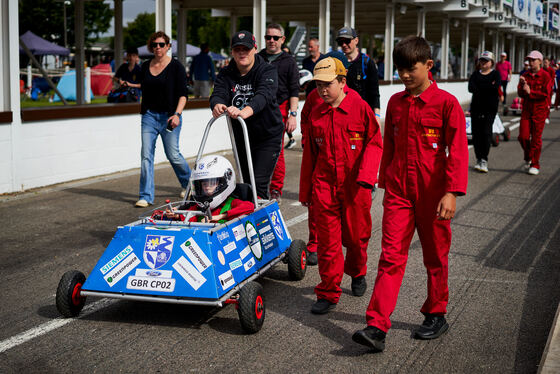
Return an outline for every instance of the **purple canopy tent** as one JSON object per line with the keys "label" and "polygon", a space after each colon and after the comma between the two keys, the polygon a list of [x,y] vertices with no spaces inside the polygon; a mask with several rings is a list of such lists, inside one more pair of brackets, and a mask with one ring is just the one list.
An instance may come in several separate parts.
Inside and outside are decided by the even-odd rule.
{"label": "purple canopy tent", "polygon": [[[20,40],[24,42],[27,47],[33,55],[62,55],[66,56],[70,54],[70,50],[48,41],[36,35],[32,31],[27,31],[26,33],[20,36]],[[20,54],[25,54],[24,49],[20,47]]]}

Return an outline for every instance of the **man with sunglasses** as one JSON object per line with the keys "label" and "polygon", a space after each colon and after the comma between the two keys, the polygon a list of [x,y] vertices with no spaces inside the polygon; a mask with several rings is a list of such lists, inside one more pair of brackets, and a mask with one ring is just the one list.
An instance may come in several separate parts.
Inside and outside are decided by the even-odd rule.
{"label": "man with sunglasses", "polygon": [[[258,53],[262,57],[277,69],[278,75],[278,89],[276,95],[278,105],[282,114],[283,123],[285,124],[285,132],[291,134],[297,127],[297,116],[299,92],[299,71],[295,58],[288,53],[282,51],[282,46],[286,39],[283,27],[278,24],[268,24],[265,36],[266,47]],[[282,136],[282,148],[270,184],[270,197],[280,202],[285,176],[284,141]]]}
{"label": "man with sunglasses", "polygon": [[380,116],[380,102],[379,87],[377,67],[371,58],[365,54],[360,52],[358,47],[359,39],[355,30],[349,27],[343,27],[337,33],[336,41],[351,64],[347,72],[347,86],[357,91],[360,95],[369,105],[378,119]]}

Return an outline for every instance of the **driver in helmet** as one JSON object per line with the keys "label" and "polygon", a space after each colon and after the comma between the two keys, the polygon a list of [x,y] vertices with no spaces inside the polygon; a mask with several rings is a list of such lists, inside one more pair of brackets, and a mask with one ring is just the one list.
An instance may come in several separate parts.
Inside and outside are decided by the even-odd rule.
{"label": "driver in helmet", "polygon": [[[192,198],[197,204],[186,207],[182,207],[179,209],[197,210],[209,208],[212,215],[210,222],[224,223],[229,220],[254,211],[254,203],[235,198],[231,195],[235,188],[236,182],[236,178],[235,173],[231,164],[227,159],[222,156],[216,155],[210,155],[202,158],[198,161],[191,175],[191,188]],[[181,214],[177,214],[167,209],[166,214],[167,218],[178,220],[185,220],[185,216]],[[207,216],[194,216],[188,221],[193,222],[207,222]]]}

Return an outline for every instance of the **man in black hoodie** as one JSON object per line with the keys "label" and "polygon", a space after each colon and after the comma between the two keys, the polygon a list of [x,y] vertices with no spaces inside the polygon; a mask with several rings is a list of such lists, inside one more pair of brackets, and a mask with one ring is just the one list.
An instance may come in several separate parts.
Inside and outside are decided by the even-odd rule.
{"label": "man in black hoodie", "polygon": [[[231,45],[233,58],[227,67],[221,70],[216,80],[213,93],[210,98],[210,107],[215,118],[225,112],[233,119],[243,118],[247,124],[257,192],[258,196],[262,198],[269,198],[269,186],[272,174],[282,147],[283,128],[282,117],[276,99],[276,94],[278,87],[278,77],[276,69],[256,53],[256,40],[250,31],[240,31],[233,35]],[[241,163],[244,182],[249,182],[248,167],[245,162],[247,158],[241,127],[237,121],[233,121],[233,129],[237,149]]]}
{"label": "man in black hoodie", "polygon": [[[279,105],[286,131],[290,138],[290,146],[295,145],[295,140],[292,139],[292,132],[297,128],[297,115],[299,95],[299,72],[295,58],[288,53],[282,51],[282,46],[286,39],[283,27],[278,24],[269,24],[266,29],[265,39],[267,48],[260,50],[259,55],[276,68],[278,73],[278,87],[276,95],[278,105]],[[270,185],[270,192],[271,198],[280,201],[284,182],[285,172],[284,150],[282,149],[275,168]]]}

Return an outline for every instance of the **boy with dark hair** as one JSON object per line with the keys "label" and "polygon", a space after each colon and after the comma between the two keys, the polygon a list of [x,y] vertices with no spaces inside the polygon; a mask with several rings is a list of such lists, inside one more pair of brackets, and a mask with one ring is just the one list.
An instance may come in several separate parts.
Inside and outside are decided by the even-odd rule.
{"label": "boy with dark hair", "polygon": [[[377,175],[382,149],[382,140],[378,123],[372,110],[357,92],[346,87],[346,69],[339,59],[328,57],[318,62],[314,69],[314,79],[317,84],[317,92],[322,102],[312,108],[307,128],[304,132],[305,143],[301,169],[299,201],[305,206],[313,206],[318,238],[318,262],[321,281],[315,288],[317,299],[310,311],[315,314],[323,314],[334,308],[338,302],[342,291],[340,286],[344,272],[352,277],[352,292],[354,296],[362,296],[366,289],[367,251],[372,225],[370,210],[371,206],[371,191],[377,180]],[[343,253],[342,244],[346,247],[346,258]]]}
{"label": "boy with dark hair", "polygon": [[416,227],[419,236],[428,277],[428,296],[421,310],[425,317],[423,324],[415,333],[417,339],[436,339],[449,328],[444,317],[448,300],[448,257],[451,241],[450,219],[455,215],[456,196],[465,194],[467,186],[468,158],[465,118],[460,105],[454,96],[438,88],[436,82],[429,79],[429,72],[433,65],[429,44],[422,37],[408,36],[395,46],[393,57],[405,90],[392,96],[388,104],[384,137],[384,148],[379,175],[379,187],[385,189],[382,229],[382,248],[374,290],[366,313],[367,327],[356,332],[351,339],[378,352],[384,350],[386,333],[391,326],[390,317],[395,307],[405,269],[410,243]]}

